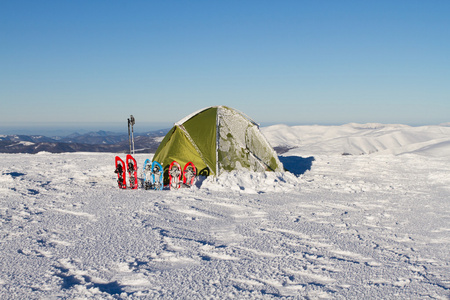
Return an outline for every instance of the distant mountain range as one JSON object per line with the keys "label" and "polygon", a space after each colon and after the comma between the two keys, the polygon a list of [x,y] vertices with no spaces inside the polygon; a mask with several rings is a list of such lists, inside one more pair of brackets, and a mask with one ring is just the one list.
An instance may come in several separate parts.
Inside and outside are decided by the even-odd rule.
{"label": "distant mountain range", "polygon": [[[32,154],[44,151],[53,153],[72,152],[109,152],[120,153],[129,151],[129,141],[128,134],[110,132],[108,131],[98,131],[84,134],[75,133],[64,137],[48,137],[40,135],[0,135],[0,153],[28,153]],[[134,134],[135,153],[154,153],[165,135],[169,129],[163,129],[161,130]]]}

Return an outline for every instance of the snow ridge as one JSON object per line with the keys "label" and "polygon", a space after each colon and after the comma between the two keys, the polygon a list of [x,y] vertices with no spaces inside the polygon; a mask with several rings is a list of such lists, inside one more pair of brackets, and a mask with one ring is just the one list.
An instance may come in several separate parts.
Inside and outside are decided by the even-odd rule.
{"label": "snow ridge", "polygon": [[301,155],[334,154],[349,154],[353,155],[370,154],[392,154],[397,155],[411,153],[440,157],[450,155],[450,148],[447,146],[450,141],[450,127],[440,126],[429,126],[413,127],[405,125],[363,124],[353,123],[339,126],[322,126],[318,125],[310,126],[294,126],[278,125],[262,128],[263,132],[274,147],[281,147],[296,148],[287,154]]}

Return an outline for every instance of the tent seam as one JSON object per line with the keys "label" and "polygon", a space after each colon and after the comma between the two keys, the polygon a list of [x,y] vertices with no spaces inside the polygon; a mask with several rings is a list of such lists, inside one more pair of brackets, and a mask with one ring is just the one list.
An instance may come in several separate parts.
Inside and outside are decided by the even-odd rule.
{"label": "tent seam", "polygon": [[220,110],[218,110],[222,108],[222,106],[218,106],[217,108],[216,115],[216,147],[215,151],[216,157],[216,171],[218,175],[217,176],[220,174],[219,165],[219,160],[218,156],[219,148],[220,128],[220,120],[219,116]]}

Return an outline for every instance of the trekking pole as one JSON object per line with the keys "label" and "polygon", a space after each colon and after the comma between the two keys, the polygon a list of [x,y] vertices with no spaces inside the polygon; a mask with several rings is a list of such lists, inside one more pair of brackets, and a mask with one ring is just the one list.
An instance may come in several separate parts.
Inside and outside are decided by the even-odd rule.
{"label": "trekking pole", "polygon": [[128,137],[130,150],[129,154],[131,154],[131,143],[130,128],[130,119],[128,119]]}
{"label": "trekking pole", "polygon": [[132,147],[133,151],[132,149],[133,154],[132,152],[133,156],[135,154],[134,139],[134,129],[133,127],[135,123],[135,117],[134,119],[133,115],[130,115],[131,122],[131,126],[132,134],[131,132],[132,136],[131,134]]}

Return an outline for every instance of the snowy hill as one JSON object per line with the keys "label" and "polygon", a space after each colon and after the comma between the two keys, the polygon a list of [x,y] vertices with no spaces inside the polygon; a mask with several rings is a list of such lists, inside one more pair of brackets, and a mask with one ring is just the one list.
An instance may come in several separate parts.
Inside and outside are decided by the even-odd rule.
{"label": "snowy hill", "polygon": [[[232,172],[218,178],[200,178],[193,188],[176,191],[118,190],[114,171],[114,153],[0,154],[0,299],[273,299],[448,299],[450,295],[450,181],[449,128],[444,126],[412,127],[400,125],[365,125],[349,124],[341,126],[273,126],[262,129],[273,145],[292,148],[281,157],[294,173],[264,173]],[[139,167],[152,154],[136,154]]]}
{"label": "snowy hill", "polygon": [[405,125],[361,124],[353,124],[355,123],[338,126],[294,126],[278,125],[262,128],[262,131],[274,147],[296,148],[284,155],[294,154],[303,155],[332,154],[349,154],[353,155],[368,154],[396,154],[415,153],[430,156],[450,156],[450,127],[442,126],[429,126],[413,127]]}

